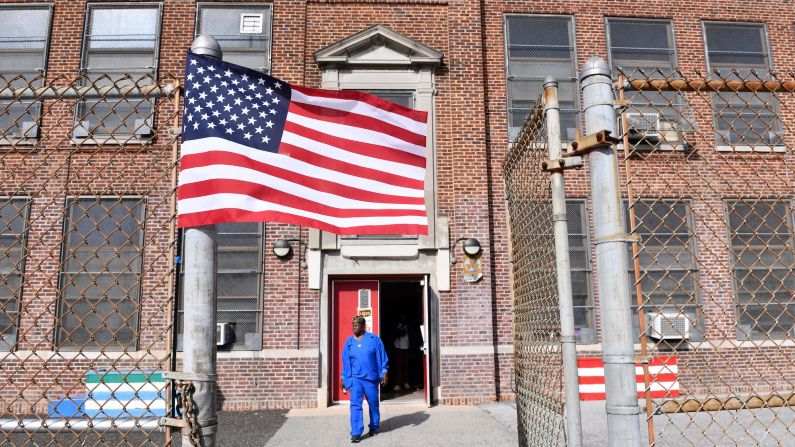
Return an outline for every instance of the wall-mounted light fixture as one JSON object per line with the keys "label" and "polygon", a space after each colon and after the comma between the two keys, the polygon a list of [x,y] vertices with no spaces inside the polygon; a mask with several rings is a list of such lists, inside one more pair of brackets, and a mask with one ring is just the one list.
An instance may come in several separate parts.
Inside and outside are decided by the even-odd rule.
{"label": "wall-mounted light fixture", "polygon": [[458,239],[452,244],[451,251],[450,260],[451,264],[455,264],[458,261],[454,253],[455,246],[459,242],[463,241],[462,248],[465,255],[469,257],[474,257],[478,255],[481,251],[481,246],[478,240],[474,238],[467,238],[463,237]]}
{"label": "wall-mounted light fixture", "polygon": [[287,239],[281,238],[274,243],[272,248],[273,252],[279,260],[284,260],[289,257],[293,250],[290,242],[299,242],[299,256],[301,256],[300,262],[300,266],[302,269],[307,267],[306,261],[300,252],[300,244],[301,240],[296,238]]}

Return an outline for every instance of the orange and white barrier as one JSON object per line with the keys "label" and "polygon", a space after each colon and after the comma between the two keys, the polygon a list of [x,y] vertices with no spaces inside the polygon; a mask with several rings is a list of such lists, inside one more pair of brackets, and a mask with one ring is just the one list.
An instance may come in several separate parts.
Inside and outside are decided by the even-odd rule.
{"label": "orange and white barrier", "polygon": [[[652,398],[674,397],[679,396],[679,389],[677,361],[675,356],[662,356],[653,358],[648,365],[650,385],[650,393]],[[605,400],[605,393],[604,366],[601,358],[578,358],[579,391],[581,400]],[[644,396],[644,378],[642,365],[637,362],[636,367],[637,390],[639,399]]]}

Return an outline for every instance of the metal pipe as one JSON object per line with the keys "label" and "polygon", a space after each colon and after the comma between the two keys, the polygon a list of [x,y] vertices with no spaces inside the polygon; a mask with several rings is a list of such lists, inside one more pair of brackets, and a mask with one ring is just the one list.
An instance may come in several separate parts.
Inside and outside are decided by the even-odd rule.
{"label": "metal pipe", "polygon": [[[216,403],[216,311],[216,241],[217,233],[215,225],[208,225],[185,230],[184,289],[183,373],[202,379],[193,381],[195,388],[193,397],[196,413],[196,420],[201,436],[201,446],[208,447],[215,447],[217,426]],[[191,51],[195,54],[202,54],[221,59],[222,54],[219,45],[211,36],[201,35],[192,42]],[[190,434],[182,430],[183,445],[190,445]]]}
{"label": "metal pipe", "polygon": [[773,80],[769,81],[757,80],[718,80],[696,79],[657,79],[653,80],[639,79],[632,79],[620,84],[616,83],[614,87],[618,89],[644,91],[652,91],[729,92],[772,92],[791,93],[795,92],[795,81],[783,81]]}
{"label": "metal pipe", "polygon": [[151,98],[157,98],[171,95],[176,87],[176,83],[168,83],[163,85],[154,84],[142,86],[133,84],[122,86],[109,85],[104,87],[86,86],[56,86],[50,85],[38,88],[25,87],[16,89],[8,88],[0,89],[0,100],[53,100],[76,99],[82,100],[103,99],[122,99],[134,97]]}
{"label": "metal pipe", "polygon": [[[638,404],[628,276],[627,236],[623,227],[617,157],[614,146],[602,146],[589,154],[590,180],[595,240],[596,264],[599,277],[598,286],[600,303],[608,433],[608,446],[639,447],[641,443],[639,419],[640,409]],[[603,59],[595,56],[586,62],[581,73],[581,84],[586,130],[588,134],[605,129],[615,135],[615,113],[613,107],[613,92],[609,66]]]}
{"label": "metal pipe", "polygon": [[[653,411],[653,404],[651,396],[650,385],[651,380],[649,372],[648,359],[648,341],[643,329],[645,326],[645,308],[644,308],[639,257],[639,244],[637,239],[633,239],[631,244],[632,250],[636,300],[640,333],[641,354],[643,358],[642,366],[644,382],[644,395],[646,403],[646,414],[649,445],[654,445],[655,441]],[[632,177],[629,136],[628,132],[623,132],[623,136],[625,176],[627,180],[627,195],[630,231],[637,235],[637,227],[634,192],[630,181]],[[621,123],[622,129],[627,129],[627,113],[625,107],[621,112]],[[619,88],[619,102],[625,102],[625,89]],[[623,84],[625,79],[623,75],[619,75],[619,83]]]}
{"label": "metal pipe", "polygon": [[[560,318],[560,335],[563,360],[565,407],[567,426],[568,447],[582,447],[582,433],[579,392],[575,329],[568,236],[568,229],[563,169],[552,170],[550,176],[556,263]],[[560,127],[560,115],[558,97],[558,83],[549,76],[544,83],[544,104],[549,160],[556,160],[562,158],[562,151]]]}

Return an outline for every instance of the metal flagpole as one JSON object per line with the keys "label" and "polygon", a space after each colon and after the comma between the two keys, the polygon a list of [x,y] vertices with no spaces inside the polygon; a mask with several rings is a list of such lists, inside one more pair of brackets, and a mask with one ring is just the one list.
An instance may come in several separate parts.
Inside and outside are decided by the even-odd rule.
{"label": "metal flagpole", "polygon": [[[189,416],[189,427],[182,432],[183,445],[194,444],[197,430],[203,447],[215,447],[217,429],[216,398],[216,284],[215,266],[216,262],[216,225],[187,228],[184,239],[184,324],[183,347],[183,383],[192,383],[194,389],[191,403],[194,408],[183,408],[183,412],[193,410],[193,414]],[[219,43],[213,38],[206,35],[200,35],[192,42],[191,51],[195,54],[202,54],[220,59],[222,55]]]}

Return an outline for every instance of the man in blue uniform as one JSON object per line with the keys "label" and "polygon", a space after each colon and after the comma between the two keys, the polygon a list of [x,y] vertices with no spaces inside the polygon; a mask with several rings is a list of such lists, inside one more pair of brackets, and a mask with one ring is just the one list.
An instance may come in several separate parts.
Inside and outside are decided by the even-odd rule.
{"label": "man in blue uniform", "polygon": [[365,319],[358,315],[353,318],[352,326],[354,334],[345,341],[342,353],[342,371],[340,379],[340,387],[345,395],[350,390],[350,408],[351,442],[356,443],[362,440],[363,424],[363,413],[362,408],[363,396],[367,399],[370,418],[368,436],[372,436],[376,434],[380,426],[379,397],[378,383],[383,385],[387,383],[388,360],[383,343],[377,335],[365,331]]}

